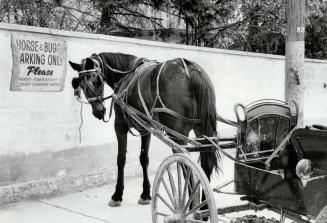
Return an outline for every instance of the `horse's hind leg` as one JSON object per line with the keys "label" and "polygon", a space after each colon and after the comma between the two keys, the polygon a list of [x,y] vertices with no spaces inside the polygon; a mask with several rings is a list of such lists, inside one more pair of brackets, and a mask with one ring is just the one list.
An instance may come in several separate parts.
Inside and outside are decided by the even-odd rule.
{"label": "horse's hind leg", "polygon": [[149,156],[148,156],[151,134],[146,134],[141,137],[141,148],[140,159],[140,163],[142,167],[143,173],[143,191],[138,202],[139,204],[144,205],[150,204],[151,197],[150,194],[150,184],[148,176],[148,172]]}

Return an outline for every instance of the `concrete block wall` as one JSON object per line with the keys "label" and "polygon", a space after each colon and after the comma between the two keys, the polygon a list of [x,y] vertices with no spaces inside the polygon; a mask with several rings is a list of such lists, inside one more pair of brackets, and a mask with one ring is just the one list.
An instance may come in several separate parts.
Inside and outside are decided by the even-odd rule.
{"label": "concrete block wall", "polygon": [[[234,119],[233,106],[236,102],[249,103],[258,99],[267,98],[284,99],[284,57],[278,56],[187,46],[134,39],[47,29],[7,24],[0,24],[0,59],[1,63],[0,84],[0,198],[2,194],[10,188],[33,181],[42,181],[49,182],[55,178],[64,182],[65,177],[74,175],[89,176],[86,173],[98,170],[106,175],[115,177],[116,150],[116,138],[113,130],[112,121],[108,124],[103,123],[92,116],[90,107],[84,104],[82,113],[84,121],[82,129],[82,142],[79,143],[80,105],[73,96],[73,91],[71,87],[71,79],[78,74],[67,66],[64,90],[60,92],[16,92],[10,91],[10,83],[12,68],[12,57],[10,40],[13,33],[27,33],[31,35],[55,38],[66,41],[67,45],[67,59],[77,62],[93,53],[108,52],[120,52],[162,61],[178,57],[182,57],[194,61],[207,71],[215,87],[218,112],[223,116]],[[323,87],[327,80],[327,61],[307,60],[305,68],[306,79],[305,106],[305,118],[309,124],[313,120],[327,125],[327,89]],[[150,166],[154,171],[163,158],[170,154],[170,150],[155,139],[151,151]],[[139,139],[129,136],[128,162],[131,172],[126,175],[135,175],[135,168],[138,164]],[[42,186],[38,194],[55,194],[54,190],[47,189],[42,192]],[[29,198],[30,194],[26,194],[14,199],[7,199],[7,203],[17,200],[21,197]],[[225,126],[221,125],[221,132],[225,133]],[[107,88],[106,92],[111,94],[111,89]],[[103,183],[111,181],[104,179]]]}

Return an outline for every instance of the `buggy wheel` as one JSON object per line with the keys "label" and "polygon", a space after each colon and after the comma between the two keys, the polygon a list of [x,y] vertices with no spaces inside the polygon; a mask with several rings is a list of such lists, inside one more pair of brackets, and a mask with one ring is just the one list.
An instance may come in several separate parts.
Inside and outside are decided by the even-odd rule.
{"label": "buggy wheel", "polygon": [[327,206],[325,206],[319,213],[315,221],[315,223],[326,223],[327,221]]}
{"label": "buggy wheel", "polygon": [[174,154],[165,159],[161,164],[156,174],[153,186],[151,207],[152,209],[152,217],[153,223],[200,223],[205,222],[216,223],[218,218],[213,193],[208,180],[200,165],[192,160],[189,156],[182,154]]}

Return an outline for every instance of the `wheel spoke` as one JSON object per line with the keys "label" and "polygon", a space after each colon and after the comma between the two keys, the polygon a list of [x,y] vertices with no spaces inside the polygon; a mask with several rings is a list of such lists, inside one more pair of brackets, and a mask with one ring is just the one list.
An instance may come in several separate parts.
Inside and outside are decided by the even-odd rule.
{"label": "wheel spoke", "polygon": [[201,208],[202,207],[207,204],[207,201],[206,200],[197,205],[191,210],[187,213],[184,215],[187,216],[193,213],[197,210]]}
{"label": "wheel spoke", "polygon": [[197,191],[200,185],[200,181],[198,181],[194,187],[191,194],[190,195],[189,199],[186,204],[183,210],[183,213],[185,213],[187,209],[188,209],[190,205],[197,193]]}
{"label": "wheel spoke", "polygon": [[182,207],[184,206],[186,199],[186,197],[188,189],[189,182],[191,174],[191,170],[189,168],[186,172],[186,175],[184,183],[183,195],[182,200]]}
{"label": "wheel spoke", "polygon": [[178,183],[178,203],[181,208],[182,208],[182,186],[181,171],[181,165],[178,161],[177,163],[177,167]]}
{"label": "wheel spoke", "polygon": [[172,191],[173,196],[175,200],[175,203],[178,208],[179,204],[178,206],[178,200],[177,195],[178,197],[176,190],[175,184],[171,170],[170,165],[167,168],[167,170],[169,178],[170,184]]}
{"label": "wheel spoke", "polygon": [[156,194],[165,205],[174,213],[175,213],[175,211],[173,207],[158,193]]}
{"label": "wheel spoke", "polygon": [[162,176],[162,180],[161,180],[169,197],[170,200],[174,208],[177,209],[177,205],[176,204],[173,196],[170,190],[169,191],[169,187],[168,187],[166,182],[165,181],[163,177]]}
{"label": "wheel spoke", "polygon": [[185,175],[186,173],[186,169],[184,164],[181,164],[182,170]]}

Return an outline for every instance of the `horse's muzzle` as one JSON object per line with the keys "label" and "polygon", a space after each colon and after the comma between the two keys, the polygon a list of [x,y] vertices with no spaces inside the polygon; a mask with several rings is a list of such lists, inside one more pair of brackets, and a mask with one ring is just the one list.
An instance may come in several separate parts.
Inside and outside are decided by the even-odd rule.
{"label": "horse's muzzle", "polygon": [[105,110],[101,111],[94,111],[93,109],[93,115],[100,120],[104,119],[105,115]]}
{"label": "horse's muzzle", "polygon": [[92,103],[92,112],[94,116],[100,120],[104,119],[106,111],[106,109],[102,103]]}

